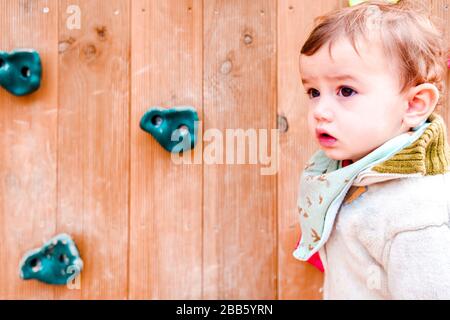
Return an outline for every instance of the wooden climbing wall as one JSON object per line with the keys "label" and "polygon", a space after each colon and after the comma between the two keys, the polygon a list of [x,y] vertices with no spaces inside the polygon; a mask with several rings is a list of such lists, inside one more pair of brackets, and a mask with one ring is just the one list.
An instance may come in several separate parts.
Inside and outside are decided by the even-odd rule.
{"label": "wooden climbing wall", "polygon": [[[301,46],[312,26],[313,18],[330,10],[346,6],[346,0],[318,0],[313,2],[300,0],[59,0],[0,0],[0,50],[8,51],[18,48],[34,48],[40,52],[44,69],[42,89],[30,96],[17,98],[0,89],[0,266],[0,299],[321,299],[322,274],[309,265],[296,260],[291,256],[299,235],[296,199],[298,180],[305,162],[317,147],[307,132],[303,90],[298,73],[298,57]],[[203,164],[175,165],[169,154],[139,128],[140,117],[152,106],[170,107],[190,104],[197,109],[204,129],[280,129],[279,170],[277,175],[260,175],[262,165]],[[78,288],[54,287],[31,281],[20,281],[18,265],[23,254],[59,232],[72,234],[86,263]],[[448,0],[423,0],[432,10],[433,14],[446,22],[446,30],[450,30]],[[71,24],[78,9],[81,23],[75,27]],[[450,112],[445,110],[443,114],[448,122]]]}

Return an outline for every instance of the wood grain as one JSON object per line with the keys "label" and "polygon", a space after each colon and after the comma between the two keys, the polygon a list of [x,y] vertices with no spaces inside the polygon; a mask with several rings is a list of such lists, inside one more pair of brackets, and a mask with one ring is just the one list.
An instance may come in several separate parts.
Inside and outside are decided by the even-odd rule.
{"label": "wood grain", "polygon": [[[73,290],[59,287],[57,297],[67,299],[127,299],[128,253],[129,174],[129,107],[130,24],[130,1],[114,0],[108,2],[101,0],[62,0],[60,4],[59,35],[59,65],[58,170],[58,208],[57,231],[70,233],[74,237],[84,261],[84,270],[81,277],[81,288]],[[66,22],[68,17],[67,10],[68,5],[78,5],[81,11],[81,29],[68,30]]]}
{"label": "wood grain", "polygon": [[[276,185],[276,175],[261,175],[261,165],[236,164],[236,156],[233,165],[204,165],[204,224],[203,228],[204,264],[204,299],[273,299],[277,297],[276,258],[276,206],[277,202]],[[272,129],[276,127],[276,1],[266,1],[212,0],[204,2],[204,105],[205,131],[211,129],[219,129],[225,138],[225,129]]]}
{"label": "wood grain", "polygon": [[[447,59],[450,59],[450,5],[449,1],[445,0],[421,0],[429,7],[431,7],[431,17],[438,27],[443,31],[444,35],[444,42],[447,47]],[[443,105],[438,112],[443,116],[446,124],[450,123],[450,111],[449,107],[450,95],[450,72],[447,72],[446,83],[446,91],[444,94]],[[449,138],[450,140],[450,131],[447,132]]]}
{"label": "wood grain", "polygon": [[56,207],[57,128],[57,21],[58,7],[55,1],[47,0],[38,1],[28,0],[14,1],[0,0],[0,29],[2,33],[0,40],[0,50],[7,51],[24,48],[31,48],[38,51],[42,59],[43,75],[41,88],[31,95],[23,97],[15,97],[0,87],[0,231],[0,264],[2,268],[0,275],[0,299],[51,299],[55,296],[53,288],[34,281],[22,281],[19,276],[19,262],[26,252],[42,245],[45,240],[52,236],[56,228]]}
{"label": "wood grain", "polygon": [[166,108],[186,105],[195,107],[201,119],[202,115],[202,1],[196,0],[132,0],[132,66],[131,153],[131,169],[130,254],[129,299],[201,299],[202,288],[202,165],[180,165],[172,162],[170,153],[166,152],[152,137],[139,129],[139,122],[144,113],[151,107],[156,106]]}

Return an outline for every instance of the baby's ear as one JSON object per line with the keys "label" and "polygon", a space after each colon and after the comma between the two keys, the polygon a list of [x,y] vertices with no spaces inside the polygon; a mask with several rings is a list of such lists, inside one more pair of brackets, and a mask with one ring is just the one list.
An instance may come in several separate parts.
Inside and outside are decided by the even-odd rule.
{"label": "baby's ear", "polygon": [[410,89],[408,96],[408,107],[404,115],[403,120],[405,126],[412,128],[416,127],[428,119],[428,118],[435,108],[439,99],[439,91],[435,85],[429,83],[425,83],[414,87]]}

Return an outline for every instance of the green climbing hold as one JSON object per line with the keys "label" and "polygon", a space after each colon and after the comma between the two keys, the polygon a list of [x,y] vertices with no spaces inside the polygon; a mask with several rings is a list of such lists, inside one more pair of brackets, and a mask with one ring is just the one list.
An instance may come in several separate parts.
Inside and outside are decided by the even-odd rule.
{"label": "green climbing hold", "polygon": [[15,96],[23,96],[34,92],[39,89],[41,83],[42,71],[41,59],[38,53],[33,50],[19,50],[11,52],[11,53],[0,51],[0,85]]}
{"label": "green climbing hold", "polygon": [[164,148],[168,151],[173,153],[177,153],[194,148],[197,142],[198,124],[199,119],[196,110],[191,107],[178,107],[170,109],[153,108],[145,113],[140,122],[141,129],[151,134],[160,144]]}
{"label": "green climbing hold", "polygon": [[35,249],[27,253],[22,260],[20,266],[20,275],[23,280],[35,279],[48,284],[64,285],[75,278],[81,271],[83,267],[83,263],[81,259],[77,248],[74,242],[70,236],[66,234],[61,234],[56,236],[44,244],[41,248]]}

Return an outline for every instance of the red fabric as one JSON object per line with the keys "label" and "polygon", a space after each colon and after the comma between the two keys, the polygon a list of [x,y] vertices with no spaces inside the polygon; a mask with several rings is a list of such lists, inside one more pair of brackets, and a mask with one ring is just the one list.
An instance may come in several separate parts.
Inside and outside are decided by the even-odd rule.
{"label": "red fabric", "polygon": [[345,167],[353,163],[353,161],[351,160],[343,160],[342,163],[342,167]]}
{"label": "red fabric", "polygon": [[[311,256],[310,258],[307,262],[311,264],[321,271],[323,274],[324,270],[324,269],[322,261],[321,261],[319,253],[318,252]],[[343,160],[342,163],[342,167],[345,167],[353,163],[353,161],[351,160]],[[300,241],[300,239],[297,244],[297,247]]]}
{"label": "red fabric", "polygon": [[307,262],[311,264],[321,271],[323,273],[324,273],[324,269],[323,264],[321,260],[318,252],[311,256],[310,258]]}

